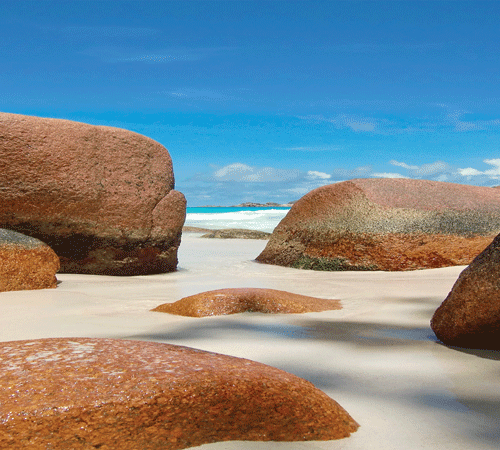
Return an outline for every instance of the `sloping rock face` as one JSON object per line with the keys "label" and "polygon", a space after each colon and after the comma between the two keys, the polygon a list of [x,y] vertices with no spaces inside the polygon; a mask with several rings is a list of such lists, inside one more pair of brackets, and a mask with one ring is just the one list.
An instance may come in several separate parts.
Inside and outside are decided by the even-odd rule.
{"label": "sloping rock face", "polygon": [[183,195],[174,189],[174,179],[170,155],[162,145],[136,133],[117,128],[89,125],[70,121],[0,113],[0,227],[8,228],[39,239],[48,244],[60,258],[62,272],[120,275],[128,275],[169,272],[176,269],[182,226],[185,219],[186,203]]}
{"label": "sloping rock face", "polygon": [[243,359],[178,346],[148,342],[101,339],[68,338],[5,342],[0,344],[0,448],[19,449],[35,448],[76,449],[96,448],[130,450],[157,449],[180,449],[212,442],[231,440],[282,441],[325,440],[345,438],[359,426],[340,405],[305,380],[269,366]]}
{"label": "sloping rock face", "polygon": [[498,235],[488,247],[480,254],[472,262],[460,275],[447,297],[436,311],[431,321],[431,327],[440,341],[448,345],[471,348],[500,350],[500,235]]}
{"label": "sloping rock face", "polygon": [[56,274],[60,266],[59,259],[52,249],[44,243],[38,240],[10,230],[0,229],[0,292],[19,290],[29,290],[36,289],[55,288],[57,283]]}
{"label": "sloping rock face", "polygon": [[174,303],[162,304],[152,310],[156,311],[185,316],[198,317],[233,314],[244,312],[258,312],[275,314],[280,313],[302,313],[341,309],[340,300],[311,297],[278,290],[255,288],[232,288],[205,292],[184,298]]}
{"label": "sloping rock face", "polygon": [[356,179],[314,189],[296,202],[289,212],[276,228],[264,251],[257,257],[257,261],[292,267],[322,270],[407,270],[469,264],[491,241],[500,231],[500,190],[489,188],[421,180],[399,179]]}

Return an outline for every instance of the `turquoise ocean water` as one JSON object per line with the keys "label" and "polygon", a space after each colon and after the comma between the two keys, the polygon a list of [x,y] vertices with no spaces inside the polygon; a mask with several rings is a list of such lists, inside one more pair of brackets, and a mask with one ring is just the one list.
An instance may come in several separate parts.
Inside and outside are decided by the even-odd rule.
{"label": "turquoise ocean water", "polygon": [[284,207],[188,207],[185,225],[189,226],[212,229],[240,228],[272,232],[273,230],[287,213],[290,208]]}

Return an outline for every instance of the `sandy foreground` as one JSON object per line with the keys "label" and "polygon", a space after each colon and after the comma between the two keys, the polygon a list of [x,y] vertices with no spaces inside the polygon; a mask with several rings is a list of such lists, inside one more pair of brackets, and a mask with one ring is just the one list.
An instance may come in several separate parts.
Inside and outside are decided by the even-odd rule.
{"label": "sandy foreground", "polygon": [[[253,261],[267,241],[202,239],[198,233],[188,233],[183,236],[179,257],[179,272],[156,276],[114,277],[60,274],[58,289],[0,293],[0,341],[52,337],[100,337],[148,340],[188,346],[254,360],[285,370],[308,380],[341,404],[362,427],[349,438],[335,441],[285,442],[223,442],[196,447],[208,450],[285,450],[326,449],[330,450],[409,449],[498,449],[500,441],[500,352],[451,349],[439,344],[429,326],[430,319],[451,288],[463,267],[393,273],[383,272],[314,272],[259,264]],[[202,318],[189,318],[148,311],[155,306],[203,291],[230,287],[264,287],[324,298],[339,298],[342,302],[343,310],[297,315],[268,315],[252,313]]]}

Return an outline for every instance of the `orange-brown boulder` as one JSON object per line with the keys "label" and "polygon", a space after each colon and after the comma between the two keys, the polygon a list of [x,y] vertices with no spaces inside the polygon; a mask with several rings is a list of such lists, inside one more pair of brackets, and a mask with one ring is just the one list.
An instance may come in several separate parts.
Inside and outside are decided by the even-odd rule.
{"label": "orange-brown boulder", "polygon": [[234,288],[209,291],[186,297],[176,302],[163,304],[151,310],[184,316],[199,317],[232,314],[244,312],[281,313],[302,313],[341,309],[339,300],[310,297],[279,290],[255,288]]}
{"label": "orange-brown boulder", "polygon": [[59,268],[59,259],[52,249],[44,243],[38,240],[10,230],[0,229],[0,292],[19,290],[27,290],[51,288],[55,288],[57,283],[56,274]]}
{"label": "orange-brown boulder", "polygon": [[431,323],[431,327],[439,340],[448,345],[469,348],[500,350],[500,235],[498,235],[488,247],[480,254],[472,262],[460,275],[447,297],[434,314]]}
{"label": "orange-brown boulder", "polygon": [[230,440],[279,441],[329,440],[347,437],[359,426],[340,405],[307,381],[272,367],[244,359],[161,343],[106,339],[60,338],[0,343],[0,449],[88,449],[92,448],[130,450],[157,449],[180,449],[213,442]]}
{"label": "orange-brown boulder", "polygon": [[469,264],[491,241],[500,231],[500,190],[489,188],[423,180],[401,179],[356,179],[318,188],[310,192],[296,202],[274,231],[265,249],[256,259],[260,262],[299,268],[322,270],[408,270]]}
{"label": "orange-brown boulder", "polygon": [[166,147],[146,137],[123,129],[91,125],[70,121],[0,113],[0,226],[37,238],[48,244],[61,259],[61,272],[119,275],[129,275],[168,272],[176,269],[177,255],[186,208],[184,196],[174,189],[174,179],[171,159]]}

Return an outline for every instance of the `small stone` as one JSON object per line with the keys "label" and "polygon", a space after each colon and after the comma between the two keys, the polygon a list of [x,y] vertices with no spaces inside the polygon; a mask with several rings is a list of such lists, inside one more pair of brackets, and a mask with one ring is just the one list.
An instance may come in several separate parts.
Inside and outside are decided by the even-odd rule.
{"label": "small stone", "polygon": [[232,289],[224,289],[205,292],[184,298],[174,303],[165,303],[151,310],[184,316],[201,317],[232,314],[244,312],[258,312],[275,314],[280,313],[286,314],[316,312],[341,309],[340,300],[328,299],[305,296],[284,291],[270,289],[252,288],[236,288]]}

